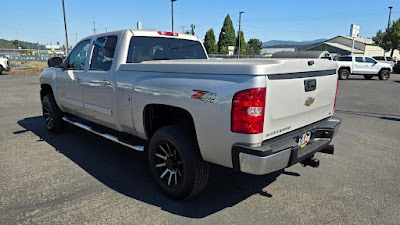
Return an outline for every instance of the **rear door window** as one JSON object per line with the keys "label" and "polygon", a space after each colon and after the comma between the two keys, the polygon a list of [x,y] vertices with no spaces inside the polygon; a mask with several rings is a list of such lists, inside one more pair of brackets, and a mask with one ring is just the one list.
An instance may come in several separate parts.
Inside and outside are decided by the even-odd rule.
{"label": "rear door window", "polygon": [[90,66],[90,70],[108,71],[111,68],[113,60],[115,53],[116,46],[118,38],[117,36],[104,36],[106,37],[101,37],[97,38],[94,42],[94,47]]}
{"label": "rear door window", "polygon": [[364,62],[363,59],[363,57],[355,57],[355,61],[358,62],[362,62],[360,63]]}
{"label": "rear door window", "polygon": [[159,60],[189,59],[207,59],[207,57],[202,46],[200,42],[196,41],[182,39],[159,37],[142,37],[138,36],[136,37],[132,37],[130,43],[128,52],[127,63],[139,63],[144,61]]}

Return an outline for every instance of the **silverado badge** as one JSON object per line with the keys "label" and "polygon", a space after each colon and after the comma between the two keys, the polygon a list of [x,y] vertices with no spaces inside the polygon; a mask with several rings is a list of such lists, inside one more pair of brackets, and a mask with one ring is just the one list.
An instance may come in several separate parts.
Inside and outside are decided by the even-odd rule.
{"label": "silverado badge", "polygon": [[314,103],[315,98],[311,97],[307,97],[309,98],[305,101],[305,106],[307,106],[307,107]]}

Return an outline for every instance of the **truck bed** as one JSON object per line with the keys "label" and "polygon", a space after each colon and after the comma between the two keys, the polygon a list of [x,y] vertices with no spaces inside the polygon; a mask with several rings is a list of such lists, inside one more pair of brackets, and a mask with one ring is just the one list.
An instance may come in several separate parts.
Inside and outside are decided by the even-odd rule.
{"label": "truck bed", "polygon": [[[146,61],[139,63],[129,63],[120,65],[119,70],[122,71],[136,71],[147,72],[170,73],[199,74],[226,75],[268,75],[297,73],[300,71],[308,72],[312,71],[331,70],[337,70],[337,63],[324,59],[249,59],[207,59],[203,60],[168,60]],[[308,65],[308,61],[314,61],[313,65]]]}

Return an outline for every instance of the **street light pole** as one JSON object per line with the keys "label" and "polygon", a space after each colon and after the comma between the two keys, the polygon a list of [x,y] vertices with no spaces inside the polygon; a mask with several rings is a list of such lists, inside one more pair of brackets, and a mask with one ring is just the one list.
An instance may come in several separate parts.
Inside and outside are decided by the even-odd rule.
{"label": "street light pole", "polygon": [[69,47],[68,42],[67,27],[66,20],[65,9],[64,0],[62,0],[63,13],[64,19],[65,34],[66,40],[66,55],[68,55],[68,45]]}
{"label": "street light pole", "polygon": [[[388,32],[390,25],[391,16],[391,12],[393,7],[391,6],[388,7],[390,11],[389,12],[388,24],[387,28],[387,32]],[[386,52],[384,49],[384,54],[383,54],[385,58],[386,54]]]}
{"label": "street light pole", "polygon": [[242,11],[243,12],[239,12],[239,27],[238,42],[238,60],[240,57],[240,51],[241,39],[240,41],[241,35],[241,14],[245,13]]}
{"label": "street light pole", "polygon": [[387,7],[390,9],[389,16],[387,29],[389,29],[391,16],[391,12],[393,7],[391,6]]}
{"label": "street light pole", "polygon": [[172,32],[174,32],[174,19],[173,6],[173,2],[178,1],[176,0],[171,0],[171,10],[172,24]]}

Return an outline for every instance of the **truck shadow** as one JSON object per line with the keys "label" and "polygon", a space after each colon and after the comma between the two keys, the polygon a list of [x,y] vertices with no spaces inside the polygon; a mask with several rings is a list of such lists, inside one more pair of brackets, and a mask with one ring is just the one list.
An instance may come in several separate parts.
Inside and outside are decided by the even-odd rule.
{"label": "truck shadow", "polygon": [[400,115],[392,114],[388,115],[388,114],[377,113],[371,112],[363,112],[344,110],[335,110],[335,113],[339,113],[355,115],[367,117],[372,117],[381,119],[386,120],[395,121],[399,121],[400,123]]}
{"label": "truck shadow", "polygon": [[199,195],[187,201],[174,201],[165,196],[158,188],[153,180],[149,171],[145,153],[137,152],[130,149],[102,138],[90,133],[75,127],[68,127],[63,134],[57,135],[49,133],[45,127],[42,116],[28,118],[18,121],[18,124],[26,130],[13,132],[16,135],[26,132],[32,132],[38,136],[40,141],[45,141],[55,148],[56,151],[66,156],[92,176],[110,188],[124,195],[158,207],[171,213],[191,218],[202,218],[229,207],[231,207],[251,196],[257,194],[267,197],[272,197],[272,195],[262,190],[267,186],[276,180],[279,175],[284,174],[292,176],[301,176],[296,173],[285,172],[281,170],[271,174],[262,176],[254,176],[241,173],[222,167],[214,165],[211,166],[210,176],[208,185],[204,191]]}

